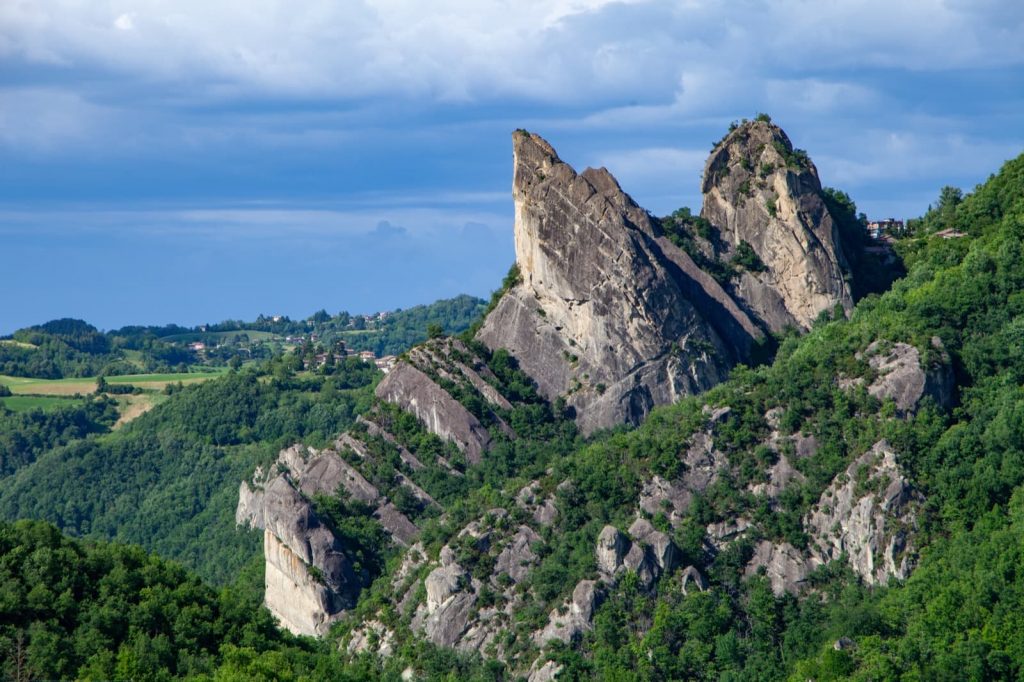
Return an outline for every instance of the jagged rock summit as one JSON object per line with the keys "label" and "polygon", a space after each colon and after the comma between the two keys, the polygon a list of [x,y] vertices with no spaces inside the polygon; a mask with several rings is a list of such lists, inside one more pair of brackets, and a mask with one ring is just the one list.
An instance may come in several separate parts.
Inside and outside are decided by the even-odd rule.
{"label": "jagged rock summit", "polygon": [[[550,401],[562,396],[576,411],[578,424],[584,433],[624,423],[638,424],[652,408],[704,390],[723,381],[733,364],[750,361],[752,349],[765,333],[792,327],[806,329],[821,312],[853,304],[844,275],[845,259],[813,165],[794,150],[783,132],[771,123],[756,121],[733,130],[710,156],[705,174],[703,214],[715,229],[711,239],[692,238],[700,252],[689,253],[669,237],[660,222],[634,202],[606,169],[587,169],[579,174],[558,157],[551,145],[537,135],[518,130],[513,136],[516,260],[521,278],[489,315],[477,337],[491,348],[508,348]],[[758,264],[730,265],[729,276],[716,278],[695,261],[739,263],[735,254],[752,249]]]}
{"label": "jagged rock summit", "polygon": [[790,327],[807,330],[820,313],[840,304],[847,313],[853,306],[848,268],[839,230],[822,197],[822,188],[815,166],[803,151],[794,149],[784,130],[762,118],[737,126],[716,146],[705,165],[702,187],[703,203],[701,215],[717,229],[717,256],[731,257],[745,241],[764,266],[745,270],[731,284],[731,292],[747,311],[775,332]]}
{"label": "jagged rock summit", "polygon": [[732,364],[744,358],[760,332],[720,286],[663,236],[655,221],[623,191],[607,169],[588,169],[579,175],[559,158],[550,145],[539,136],[520,131],[514,134],[515,245],[521,281],[501,299],[477,337],[493,349],[507,348],[550,400],[563,396],[576,410],[579,427],[585,432],[622,423],[639,423],[652,407],[707,389],[723,380]]}

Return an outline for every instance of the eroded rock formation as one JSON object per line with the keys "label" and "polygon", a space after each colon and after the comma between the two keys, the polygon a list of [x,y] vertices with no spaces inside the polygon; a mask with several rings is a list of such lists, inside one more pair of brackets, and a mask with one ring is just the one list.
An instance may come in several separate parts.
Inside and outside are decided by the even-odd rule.
{"label": "eroded rock formation", "polygon": [[854,571],[868,583],[886,584],[891,578],[906,579],[917,561],[912,539],[917,528],[917,515],[924,498],[910,484],[899,468],[894,451],[886,441],[880,441],[851,464],[822,495],[817,505],[803,522],[812,539],[812,555],[821,561],[830,561],[845,555]]}
{"label": "eroded rock formation", "polygon": [[[236,517],[236,523],[264,530],[265,585],[265,604],[281,625],[295,634],[322,635],[354,602],[368,577],[356,572],[343,544],[316,512],[311,500],[317,494],[335,495],[342,490],[347,496],[375,508],[374,516],[398,544],[409,545],[419,533],[415,525],[354,468],[332,450],[318,451],[300,445],[283,450],[266,475],[259,470],[251,482],[241,482]],[[356,442],[349,436],[342,436],[339,446]]]}
{"label": "eroded rock formation", "polygon": [[477,336],[491,348],[508,348],[548,399],[566,396],[584,433],[621,423],[638,423],[654,406],[705,390],[724,379],[730,366],[747,355],[750,345],[761,333],[717,283],[696,267],[690,258],[665,238],[646,211],[637,206],[605,169],[588,169],[579,175],[559,158],[549,144],[536,135],[518,131],[514,136],[514,183],[516,259],[522,281],[503,297]]}
{"label": "eroded rock formation", "polygon": [[774,332],[790,327],[807,330],[822,311],[829,311],[837,305],[848,311],[852,306],[851,288],[846,280],[847,267],[839,232],[822,198],[817,170],[807,155],[795,150],[783,130],[768,121],[756,120],[737,127],[717,145],[705,165],[702,190],[704,197],[701,215],[719,231],[716,244],[727,259],[736,255],[744,242],[752,248],[763,267],[746,269],[731,289],[745,308]]}

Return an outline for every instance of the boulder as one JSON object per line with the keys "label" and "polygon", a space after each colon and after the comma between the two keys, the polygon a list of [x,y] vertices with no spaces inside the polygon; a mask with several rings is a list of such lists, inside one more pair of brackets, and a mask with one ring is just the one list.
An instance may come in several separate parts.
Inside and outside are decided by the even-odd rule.
{"label": "boulder", "polygon": [[525,578],[533,564],[537,562],[538,558],[532,547],[534,543],[541,542],[540,536],[528,526],[520,525],[515,534],[498,555],[495,562],[494,570],[495,574],[505,573],[517,584]]}
{"label": "boulder", "polygon": [[637,542],[647,546],[657,568],[658,574],[671,572],[676,566],[679,554],[679,550],[669,536],[664,532],[656,530],[650,522],[642,518],[635,521],[628,530],[629,535]]}
{"label": "boulder", "polygon": [[696,590],[702,592],[708,590],[708,583],[706,579],[696,567],[692,566],[687,566],[681,573],[681,588],[684,595],[688,595],[690,590]]}
{"label": "boulder", "polygon": [[622,568],[624,558],[630,547],[630,541],[617,529],[610,525],[604,527],[598,537],[596,549],[597,566],[599,571],[607,576],[613,576]]}
{"label": "boulder", "polygon": [[917,347],[904,343],[884,345],[874,341],[865,352],[870,366],[879,374],[867,389],[869,393],[880,400],[892,399],[900,416],[913,414],[924,397],[931,397],[939,407],[947,409],[951,406],[954,382],[950,361],[940,340],[936,336],[931,343],[931,360],[924,359]]}
{"label": "boulder", "polygon": [[746,577],[756,575],[763,569],[770,582],[773,592],[778,595],[786,593],[798,593],[806,587],[805,581],[813,569],[822,563],[819,559],[807,558],[796,548],[788,543],[773,543],[763,539],[757,545],[754,553],[745,570]]}
{"label": "boulder", "polygon": [[567,643],[575,641],[585,632],[591,630],[594,612],[604,598],[604,593],[599,584],[591,580],[583,580],[577,584],[571,597],[562,608],[552,610],[549,617],[549,622],[544,629],[534,634],[533,640],[539,647],[552,640],[557,640]]}

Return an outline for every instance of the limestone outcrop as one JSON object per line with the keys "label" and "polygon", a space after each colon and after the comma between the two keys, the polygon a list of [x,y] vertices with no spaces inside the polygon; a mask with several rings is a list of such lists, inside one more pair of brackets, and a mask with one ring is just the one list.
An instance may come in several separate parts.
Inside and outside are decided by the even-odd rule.
{"label": "limestone outcrop", "polygon": [[520,131],[514,134],[514,182],[516,259],[521,281],[505,294],[486,320],[477,337],[492,349],[507,348],[550,400],[563,396],[576,411],[578,424],[585,433],[622,423],[639,423],[654,406],[705,390],[725,379],[729,368],[748,354],[751,343],[762,334],[715,280],[699,269],[689,256],[667,240],[652,218],[625,193],[606,169],[588,169],[579,174],[557,156],[553,148],[539,136]]}
{"label": "limestone outcrop", "polygon": [[756,120],[737,126],[715,148],[705,165],[702,188],[703,204],[701,215],[719,231],[713,243],[718,257],[731,260],[749,246],[759,261],[758,267],[748,266],[730,290],[743,307],[773,332],[787,328],[808,329],[819,314],[839,306],[848,311],[852,306],[851,287],[846,280],[848,269],[839,231],[821,196],[821,186],[815,166],[805,154],[794,148],[783,130],[768,121]]}

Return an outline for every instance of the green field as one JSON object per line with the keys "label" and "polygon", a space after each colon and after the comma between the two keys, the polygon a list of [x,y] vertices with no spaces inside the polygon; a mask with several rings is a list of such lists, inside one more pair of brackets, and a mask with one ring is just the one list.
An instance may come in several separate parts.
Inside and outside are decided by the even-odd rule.
{"label": "green field", "polygon": [[280,336],[270,332],[251,330],[236,330],[238,331],[215,332],[195,332],[179,334],[161,337],[160,340],[166,342],[179,342],[188,343],[197,341],[208,342],[229,339],[242,334],[247,335],[250,341],[268,341],[281,338]]}
{"label": "green field", "polygon": [[[77,393],[86,394],[94,392],[96,387],[96,377],[52,380],[18,377],[0,375],[0,383],[9,387],[12,393],[18,396],[32,395],[39,396],[62,396],[73,395]],[[184,384],[196,383],[223,375],[227,370],[226,368],[203,372],[127,375],[106,377],[107,384],[130,384],[146,390],[162,390],[166,384],[180,382]]]}
{"label": "green field", "polygon": [[15,412],[23,412],[35,409],[50,410],[56,409],[63,406],[73,405],[81,401],[77,399],[57,396],[31,396],[20,395],[0,398],[0,404],[3,404],[6,408]]}

